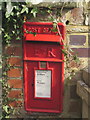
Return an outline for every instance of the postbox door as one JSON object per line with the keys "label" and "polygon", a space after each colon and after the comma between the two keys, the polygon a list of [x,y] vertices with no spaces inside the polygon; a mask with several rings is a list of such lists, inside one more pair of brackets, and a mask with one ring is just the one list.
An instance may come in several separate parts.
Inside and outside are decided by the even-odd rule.
{"label": "postbox door", "polygon": [[38,67],[40,63],[40,62],[36,61],[38,62],[29,62],[29,61],[24,63],[26,67],[25,66],[26,70],[25,69],[26,73],[26,76],[27,82],[25,82],[26,89],[25,93],[26,97],[26,110],[30,111],[47,112],[51,112],[60,113],[62,110],[62,81],[61,83],[62,77],[62,63],[47,62],[43,62],[45,65],[45,63],[48,64],[48,68],[40,68]]}

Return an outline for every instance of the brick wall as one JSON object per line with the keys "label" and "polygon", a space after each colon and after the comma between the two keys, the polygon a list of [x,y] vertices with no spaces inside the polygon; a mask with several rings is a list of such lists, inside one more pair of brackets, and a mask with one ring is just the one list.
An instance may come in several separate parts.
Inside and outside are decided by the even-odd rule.
{"label": "brick wall", "polygon": [[[65,92],[69,95],[67,96],[69,97],[65,98],[65,100],[68,99],[67,104],[69,103],[69,104],[66,109],[67,109],[67,116],[72,117],[72,116],[76,118],[79,117],[81,117],[82,113],[81,112],[82,106],[81,108],[82,102],[80,98],[77,94],[76,91],[77,87],[76,85],[77,81],[82,79],[82,69],[86,66],[88,65],[88,61],[89,53],[88,55],[89,50],[88,45],[88,27],[84,26],[77,26],[77,28],[81,27],[79,28],[83,30],[81,31],[78,30],[80,29],[76,29],[76,26],[67,26],[67,32],[68,30],[67,37],[68,43],[70,48],[74,51],[73,54],[77,54],[77,55],[79,58],[81,62],[80,65],[77,64],[73,61],[70,62],[69,67],[72,67],[70,68],[76,70],[76,72],[72,79],[70,80],[68,80],[67,88],[65,89],[69,90]],[[68,69],[67,72],[69,72]],[[86,29],[87,27],[87,31]],[[70,33],[69,31],[70,29]]]}
{"label": "brick wall", "polygon": [[17,98],[17,100],[13,102],[10,103],[10,105],[16,107],[21,105],[23,100],[22,99],[22,95],[23,91],[22,93],[23,87],[23,65],[22,54],[23,56],[22,47],[22,40],[18,41],[14,40],[13,41],[10,46],[5,46],[4,49],[4,54],[6,54],[10,56],[7,61],[9,62],[7,63],[11,65],[11,68],[10,69],[7,73],[8,77],[8,81],[7,81],[11,88],[12,88],[8,96],[8,97],[13,98]]}
{"label": "brick wall", "polygon": [[[67,84],[64,89],[64,105],[63,114],[59,115],[53,114],[54,115],[50,114],[41,113],[43,114],[37,113],[38,114],[34,113],[33,114],[25,112],[24,108],[23,89],[23,84],[24,86],[23,79],[23,53],[22,44],[22,40],[18,41],[14,40],[13,41],[11,45],[7,47],[6,45],[4,48],[4,53],[12,56],[8,60],[9,64],[10,64],[15,67],[13,68],[11,68],[8,72],[8,83],[12,88],[11,92],[9,93],[9,97],[13,98],[17,98],[18,100],[11,103],[9,104],[11,105],[15,107],[16,107],[22,104],[19,117],[28,117],[32,116],[34,117],[36,116],[44,118],[43,117],[45,116],[50,117],[50,115],[55,117],[62,117],[71,118],[75,117],[76,118],[81,117],[81,100],[79,96],[77,95],[76,90],[76,82],[81,79],[82,75],[81,73],[81,69],[88,65],[88,57],[90,57],[88,53],[90,50],[90,48],[88,48],[89,37],[88,32],[88,26],[85,25],[84,22],[85,19],[83,15],[83,9],[81,8],[73,8],[71,11],[70,9],[67,13],[67,8],[64,12],[64,14],[62,18],[62,21],[66,22],[66,20],[69,20],[69,25],[66,26],[66,40],[68,44],[74,51],[78,56],[80,59],[82,63],[82,64],[78,69],[78,65],[73,62],[75,61],[71,61],[70,65],[68,66],[72,69],[76,69],[76,75],[70,80],[68,80]],[[29,20],[30,21],[37,21],[37,19],[41,20],[40,19],[40,17],[38,18]],[[44,16],[47,18],[48,18],[48,16]],[[69,72],[67,68],[67,73]]]}

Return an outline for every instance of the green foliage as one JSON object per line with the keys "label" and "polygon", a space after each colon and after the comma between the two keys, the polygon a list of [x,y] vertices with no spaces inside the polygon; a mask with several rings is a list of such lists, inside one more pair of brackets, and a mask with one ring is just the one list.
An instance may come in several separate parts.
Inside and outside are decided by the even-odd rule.
{"label": "green foliage", "polygon": [[26,33],[31,34],[33,34],[35,37],[37,33],[36,32],[26,31]]}
{"label": "green foliage", "polygon": [[37,7],[35,7],[31,10],[31,14],[32,13],[35,18],[38,12],[39,11]]}
{"label": "green foliage", "polygon": [[66,56],[68,55],[66,51],[64,50],[66,49],[62,49],[62,51],[65,57]]}
{"label": "green foliage", "polygon": [[7,72],[14,66],[12,66],[8,63],[8,59],[12,56],[9,56],[4,54],[3,58],[2,56],[3,64],[3,68],[2,79],[0,81],[2,84],[2,99],[3,97],[2,101],[3,105],[2,103],[2,114],[1,118],[9,118],[11,114],[13,114],[15,112],[15,108],[14,108],[8,104],[14,101],[17,101],[17,99],[11,98],[8,97],[9,92],[13,89],[8,85],[7,81],[8,79]]}
{"label": "green foliage", "polygon": [[[27,6],[26,5],[22,5],[23,9],[22,7],[21,14],[25,12],[28,14],[29,10]],[[19,14],[20,14],[20,13],[19,12]]]}
{"label": "green foliage", "polygon": [[76,54],[75,56],[74,54],[73,59],[74,60],[77,62],[79,62],[79,59]]}
{"label": "green foliage", "polygon": [[[3,43],[7,45],[7,46],[10,45],[13,40],[13,38],[17,40],[21,40],[23,34],[22,29],[22,28],[24,21],[24,15],[29,13],[29,9],[26,5],[26,3],[12,3],[11,9],[9,12],[5,7],[3,10],[3,22],[4,20],[3,25],[2,31],[3,33]],[[2,60],[3,58],[3,71],[2,80],[0,80],[2,84],[2,89],[3,87],[2,92],[3,93],[2,96],[3,100],[2,111],[3,114],[2,114],[1,118],[9,118],[10,116],[11,115],[15,113],[15,108],[14,108],[10,105],[8,104],[14,101],[17,101],[17,99],[9,98],[8,96],[9,92],[13,89],[8,85],[7,81],[8,79],[7,72],[13,67],[15,66],[11,66],[8,62],[8,59],[12,56],[5,55],[4,53]],[[33,33],[34,35],[37,33]]]}

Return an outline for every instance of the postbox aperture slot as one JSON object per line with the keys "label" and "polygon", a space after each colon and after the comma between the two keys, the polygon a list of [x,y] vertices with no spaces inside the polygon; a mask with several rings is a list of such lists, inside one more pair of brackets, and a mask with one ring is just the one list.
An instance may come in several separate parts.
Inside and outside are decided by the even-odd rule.
{"label": "postbox aperture slot", "polygon": [[50,99],[48,100],[52,99],[52,70],[47,70],[43,69],[39,70],[41,69],[35,69],[35,70],[34,74],[35,72],[34,85],[35,83],[34,90],[34,98],[37,99]]}
{"label": "postbox aperture slot", "polygon": [[25,41],[25,43],[30,43],[28,44],[33,43],[41,43],[42,42],[44,44],[48,44],[46,43],[51,44],[55,44],[60,45],[62,43],[58,42],[55,42],[51,41],[53,42],[49,41],[42,41],[44,40],[39,41],[35,40],[37,41],[31,40],[33,41],[29,40],[31,41],[27,40],[29,41]]}

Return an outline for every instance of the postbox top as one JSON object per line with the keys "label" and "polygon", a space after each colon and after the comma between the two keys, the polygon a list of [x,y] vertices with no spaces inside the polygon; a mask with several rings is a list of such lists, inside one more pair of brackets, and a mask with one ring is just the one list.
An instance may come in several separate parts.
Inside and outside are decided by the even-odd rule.
{"label": "postbox top", "polygon": [[62,38],[64,41],[65,31],[65,25],[62,23],[58,23],[57,28],[56,30],[53,26],[53,23],[52,22],[46,23],[48,22],[25,22],[24,25],[23,29],[24,27],[24,37],[25,39],[23,40],[28,41],[40,41],[55,42],[61,42]]}

